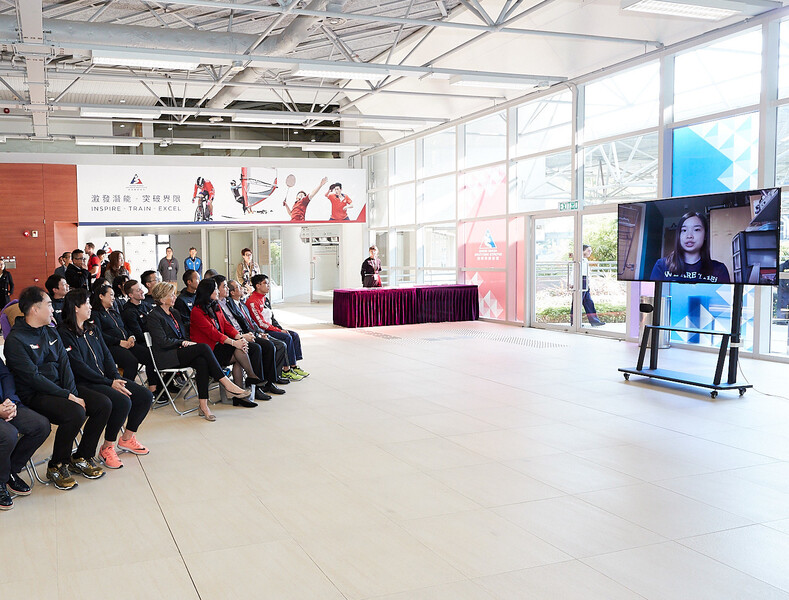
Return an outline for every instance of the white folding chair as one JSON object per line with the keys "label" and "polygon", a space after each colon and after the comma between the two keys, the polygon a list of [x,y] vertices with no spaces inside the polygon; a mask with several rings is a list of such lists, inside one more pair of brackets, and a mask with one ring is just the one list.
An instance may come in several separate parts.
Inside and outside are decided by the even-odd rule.
{"label": "white folding chair", "polygon": [[[154,409],[161,408],[155,404],[165,394],[170,404],[177,414],[182,416],[198,410],[199,406],[181,411],[176,405],[175,400],[182,396],[185,401],[198,396],[194,380],[194,370],[190,367],[181,367],[165,369],[160,369],[156,363],[152,347],[152,340],[149,332],[144,332],[144,338],[151,356],[153,367],[158,374],[164,385],[160,391],[154,398]],[[186,380],[186,383],[173,398],[168,387],[180,373]],[[186,396],[186,392],[190,390],[194,393],[190,396]]]}

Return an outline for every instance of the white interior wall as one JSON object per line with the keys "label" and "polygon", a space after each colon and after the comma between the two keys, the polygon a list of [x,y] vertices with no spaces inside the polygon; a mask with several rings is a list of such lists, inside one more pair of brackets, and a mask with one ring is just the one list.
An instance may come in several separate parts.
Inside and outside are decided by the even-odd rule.
{"label": "white interior wall", "polygon": [[356,288],[361,286],[361,280],[360,273],[362,261],[368,256],[367,247],[369,247],[365,239],[365,227],[358,225],[343,225],[340,238],[340,288]]}
{"label": "white interior wall", "polygon": [[301,227],[293,226],[284,226],[281,231],[282,247],[283,286],[286,301],[295,302],[310,302],[310,245],[302,241],[300,237]]}

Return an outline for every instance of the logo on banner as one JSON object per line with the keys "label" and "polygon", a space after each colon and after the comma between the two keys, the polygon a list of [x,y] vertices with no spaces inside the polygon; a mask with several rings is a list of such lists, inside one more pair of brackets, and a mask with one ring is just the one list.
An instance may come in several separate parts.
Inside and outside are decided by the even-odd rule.
{"label": "logo on banner", "polygon": [[488,229],[485,233],[484,238],[480,245],[480,251],[496,250],[496,246],[495,242],[492,237],[490,230]]}
{"label": "logo on banner", "polygon": [[134,175],[130,183],[130,185],[143,185],[142,181],[141,180],[137,174],[134,174]]}
{"label": "logo on banner", "polygon": [[498,261],[502,259],[503,253],[499,251],[495,242],[489,229],[487,229],[480,244],[475,256],[476,259],[482,261]]}

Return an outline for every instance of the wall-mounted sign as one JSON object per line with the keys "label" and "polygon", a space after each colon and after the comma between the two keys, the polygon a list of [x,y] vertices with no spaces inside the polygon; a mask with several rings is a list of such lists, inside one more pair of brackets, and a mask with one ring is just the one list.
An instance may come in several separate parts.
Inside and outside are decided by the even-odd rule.
{"label": "wall-mounted sign", "polygon": [[365,222],[367,198],[364,169],[338,169],[238,167],[88,166],[77,165],[79,220],[81,224],[223,224],[243,223],[247,224],[325,222]]}
{"label": "wall-mounted sign", "polygon": [[577,211],[579,208],[579,201],[575,200],[577,201],[559,202],[559,211],[563,212],[570,211]]}

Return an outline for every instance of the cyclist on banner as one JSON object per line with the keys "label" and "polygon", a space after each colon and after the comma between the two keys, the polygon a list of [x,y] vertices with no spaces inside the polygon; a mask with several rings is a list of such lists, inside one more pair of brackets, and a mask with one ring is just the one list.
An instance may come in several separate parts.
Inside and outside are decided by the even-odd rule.
{"label": "cyclist on banner", "polygon": [[198,177],[194,188],[193,197],[193,203],[198,199],[203,207],[203,220],[208,221],[212,219],[213,210],[212,205],[215,190],[213,185],[210,181],[206,180],[202,177]]}

